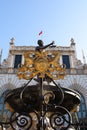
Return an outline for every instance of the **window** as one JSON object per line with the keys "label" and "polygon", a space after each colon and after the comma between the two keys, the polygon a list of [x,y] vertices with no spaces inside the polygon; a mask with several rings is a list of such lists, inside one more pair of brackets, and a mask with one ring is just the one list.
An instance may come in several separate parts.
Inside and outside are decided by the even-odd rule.
{"label": "window", "polygon": [[69,69],[70,68],[70,64],[69,55],[62,55],[63,64],[67,65],[66,66],[66,69]]}
{"label": "window", "polygon": [[18,68],[18,64],[19,66],[21,64],[22,56],[22,55],[15,55],[14,66],[14,68]]}
{"label": "window", "polygon": [[[10,91],[8,90],[4,92],[0,97],[0,121],[3,122],[9,122],[10,121],[11,113],[10,111],[6,110],[6,106],[4,102],[5,95]],[[4,125],[0,125],[0,130],[2,129],[5,130],[9,128],[10,128],[9,130],[11,130],[11,128],[11,127],[9,123],[8,125],[6,124],[2,124]]]}
{"label": "window", "polygon": [[5,95],[6,95],[9,90],[6,91],[1,95],[0,100],[0,121],[5,121],[3,122],[8,121],[9,117],[11,114],[11,112],[7,110],[6,111],[6,106],[4,102]]}
{"label": "window", "polygon": [[81,99],[81,101],[79,110],[78,115],[79,118],[86,118],[87,114],[86,109],[86,107],[85,99],[82,94]]}

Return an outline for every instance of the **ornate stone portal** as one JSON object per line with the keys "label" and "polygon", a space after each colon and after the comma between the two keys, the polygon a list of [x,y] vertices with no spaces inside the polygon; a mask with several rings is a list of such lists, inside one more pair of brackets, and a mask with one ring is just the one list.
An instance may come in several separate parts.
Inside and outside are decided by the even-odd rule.
{"label": "ornate stone portal", "polygon": [[[71,115],[70,112],[74,110],[80,103],[80,96],[77,92],[70,89],[67,89],[63,88],[53,80],[64,78],[65,74],[65,65],[60,65],[59,62],[59,56],[58,52],[49,53],[49,51],[29,51],[25,53],[24,54],[25,60],[24,65],[19,65],[18,74],[17,74],[20,79],[24,79],[28,80],[27,84],[26,84],[22,87],[11,91],[6,95],[5,100],[9,110],[13,112],[9,120],[9,122],[2,122],[2,127],[4,123],[5,124],[9,124],[12,128],[14,130],[63,130],[61,129],[67,130],[72,123]],[[37,82],[36,85],[30,85],[30,83],[33,79]]]}

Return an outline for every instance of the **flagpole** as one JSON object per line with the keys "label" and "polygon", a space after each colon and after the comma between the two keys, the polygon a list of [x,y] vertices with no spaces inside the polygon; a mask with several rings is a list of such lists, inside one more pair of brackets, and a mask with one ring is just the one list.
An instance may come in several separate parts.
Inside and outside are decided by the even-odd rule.
{"label": "flagpole", "polygon": [[0,68],[1,66],[1,62],[2,54],[2,50],[1,48],[0,55]]}
{"label": "flagpole", "polygon": [[83,64],[86,64],[86,59],[85,58],[84,51],[82,49],[82,54],[83,60]]}

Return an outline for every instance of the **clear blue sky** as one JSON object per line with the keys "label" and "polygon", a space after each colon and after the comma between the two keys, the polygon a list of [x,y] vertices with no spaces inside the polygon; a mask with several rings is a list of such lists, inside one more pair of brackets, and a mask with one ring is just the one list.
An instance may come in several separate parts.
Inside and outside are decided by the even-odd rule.
{"label": "clear blue sky", "polygon": [[[37,41],[38,39],[42,39],[43,40],[45,44],[49,43],[53,40],[55,41],[56,45],[63,46],[69,46],[70,44],[70,39],[73,37],[76,43],[77,57],[82,60],[82,48],[87,59],[87,0],[0,0],[0,49],[3,49],[2,59],[7,58],[9,47],[9,43],[11,38],[14,37],[15,39],[15,45],[21,46],[22,45],[37,45]],[[42,29],[43,33],[40,38],[38,34]]]}

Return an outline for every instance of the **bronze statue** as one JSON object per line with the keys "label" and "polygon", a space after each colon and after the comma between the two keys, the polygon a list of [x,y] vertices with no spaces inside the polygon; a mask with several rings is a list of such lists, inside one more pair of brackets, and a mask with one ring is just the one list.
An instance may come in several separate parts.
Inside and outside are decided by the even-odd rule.
{"label": "bronze statue", "polygon": [[49,44],[44,46],[44,44],[42,40],[38,40],[37,43],[39,46],[36,47],[36,50],[41,51],[44,49],[45,49],[50,46],[54,44],[54,40],[53,42]]}

